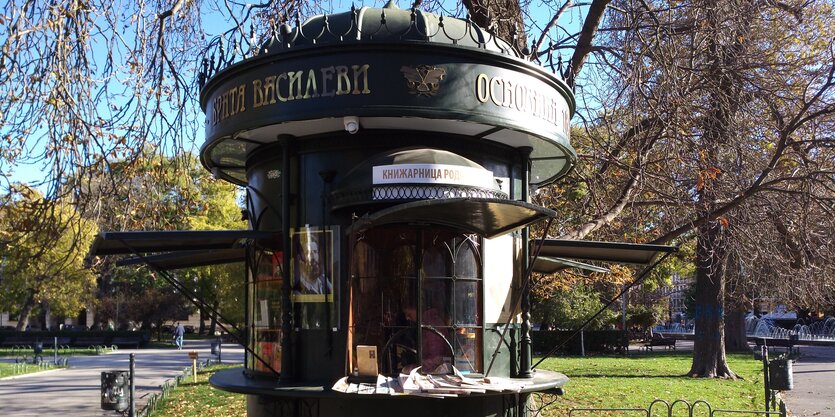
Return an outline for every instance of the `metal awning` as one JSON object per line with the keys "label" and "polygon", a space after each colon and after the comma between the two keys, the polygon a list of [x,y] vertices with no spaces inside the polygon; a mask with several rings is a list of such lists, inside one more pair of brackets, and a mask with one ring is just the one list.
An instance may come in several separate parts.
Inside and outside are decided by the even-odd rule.
{"label": "metal awning", "polygon": [[275,231],[229,230],[211,230],[209,231],[143,231],[121,232],[102,232],[95,239],[91,247],[88,257],[119,254],[146,253],[162,253],[166,252],[240,248],[253,241],[260,245],[274,249],[281,244],[281,232]]}
{"label": "metal awning", "polygon": [[124,266],[148,263],[159,269],[166,270],[172,270],[203,266],[225,264],[245,261],[246,253],[246,248],[233,248],[229,249],[201,250],[163,253],[165,254],[152,255],[141,257],[137,256],[124,259],[117,262],[117,266]]}
{"label": "metal awning", "polygon": [[347,230],[350,233],[386,224],[401,223],[433,224],[458,228],[490,238],[517,230],[542,219],[555,216],[555,211],[540,206],[520,201],[484,198],[452,198],[415,201],[394,206],[362,217]]}
{"label": "metal awning", "polygon": [[[576,259],[634,264],[649,264],[658,253],[669,253],[677,251],[677,247],[672,246],[644,244],[574,240],[545,239],[539,256]],[[540,241],[534,240],[530,242],[531,248],[532,254]]]}
{"label": "metal awning", "polygon": [[602,267],[562,258],[539,256],[534,261],[533,272],[550,274],[551,273],[555,273],[565,269],[574,268],[585,270],[590,272],[607,273],[611,271],[607,268]]}

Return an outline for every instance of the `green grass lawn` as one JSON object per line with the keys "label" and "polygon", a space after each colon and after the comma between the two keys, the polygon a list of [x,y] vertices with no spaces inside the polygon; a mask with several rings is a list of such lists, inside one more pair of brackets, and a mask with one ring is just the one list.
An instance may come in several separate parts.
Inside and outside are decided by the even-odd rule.
{"label": "green grass lawn", "polygon": [[[27,357],[31,359],[33,355],[33,350],[31,349],[22,350],[9,348],[0,348],[0,357],[9,358]],[[58,349],[58,356],[61,357],[73,356],[92,355],[98,354],[95,349],[83,348],[70,348],[68,349]],[[45,346],[42,355],[45,359],[50,360],[53,356],[53,350],[51,346]],[[100,353],[106,352],[111,350],[105,350]]]}
{"label": "green grass lawn", "polygon": [[[4,363],[0,363],[0,378],[37,372],[41,371],[46,369],[40,367],[36,365],[28,364],[24,364],[22,369],[18,368],[22,365],[17,365],[17,368],[14,364]],[[57,367],[46,368],[49,369],[57,369]]]}
{"label": "green grass lawn", "polygon": [[216,371],[236,366],[230,365],[220,365],[206,368],[198,373],[198,381],[194,383],[191,377],[187,378],[160,404],[152,415],[153,417],[174,416],[178,417],[223,416],[246,416],[246,400],[244,395],[231,393],[212,388],[208,383],[208,377]]}
{"label": "green grass lawn", "polygon": [[[748,354],[728,354],[729,366],[741,377],[736,380],[704,379],[685,376],[691,366],[691,352],[654,352],[649,354],[638,354],[627,356],[560,357],[546,360],[540,367],[566,374],[571,380],[565,387],[565,395],[545,410],[544,416],[567,416],[571,408],[646,408],[655,398],[668,401],[685,400],[691,403],[697,400],[706,400],[714,409],[737,410],[759,410],[763,408],[762,363]],[[190,378],[174,390],[153,416],[245,416],[245,399],[243,395],[224,392],[210,387],[207,381],[209,375],[224,366],[208,368],[198,374],[198,383],[192,383]],[[575,417],[632,416],[643,415],[639,413],[584,414],[574,412]],[[704,408],[696,408],[695,416],[708,415]],[[688,415],[684,409],[675,408],[673,415]],[[662,413],[660,408],[655,408],[653,416],[667,415],[666,410]]]}
{"label": "green grass lawn", "polygon": [[[539,367],[564,373],[571,379],[565,387],[565,395],[548,408],[547,416],[566,416],[571,408],[647,408],[655,398],[668,401],[685,400],[691,403],[697,400],[706,400],[714,409],[737,410],[761,410],[764,406],[762,362],[754,359],[751,354],[728,354],[729,367],[741,378],[733,380],[692,378],[684,375],[690,370],[692,352],[655,352],[647,354],[637,354],[624,357],[620,356],[549,358]],[[624,413],[610,415],[638,415]],[[575,413],[576,416],[589,415]],[[604,414],[592,414],[596,417]]]}

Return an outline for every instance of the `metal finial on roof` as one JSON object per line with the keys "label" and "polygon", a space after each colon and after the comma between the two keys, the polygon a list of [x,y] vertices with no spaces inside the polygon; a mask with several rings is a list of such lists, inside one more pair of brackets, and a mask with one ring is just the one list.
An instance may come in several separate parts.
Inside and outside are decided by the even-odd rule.
{"label": "metal finial on roof", "polygon": [[249,51],[250,56],[258,55],[257,54],[258,50],[257,39],[255,33],[254,24],[250,25],[249,48],[250,53]]}
{"label": "metal finial on roof", "polygon": [[[520,48],[497,36],[495,22],[491,20],[486,31],[473,22],[470,14],[463,19],[424,12],[414,6],[400,10],[396,0],[388,0],[383,8],[359,8],[353,3],[349,12],[331,15],[325,14],[310,19],[303,25],[301,21],[302,15],[297,11],[282,13],[270,23],[265,34],[259,35],[251,23],[249,30],[239,30],[234,33],[216,36],[212,43],[212,49],[219,64],[211,66],[211,72],[215,72],[239,59],[249,59],[264,54],[280,54],[293,48],[303,48],[326,44],[342,43],[349,39],[394,42],[419,40],[435,44],[445,44],[458,47],[475,48],[518,57],[530,59],[530,48],[523,53]],[[514,44],[518,39],[518,28],[515,29]],[[264,36],[266,40],[259,42],[259,36]]]}
{"label": "metal finial on roof", "polygon": [[285,23],[281,25],[281,35],[286,38],[287,37],[291,35],[293,31],[293,29],[289,24]]}
{"label": "metal finial on roof", "polygon": [[219,41],[218,58],[216,71],[219,71],[224,65],[225,51],[224,44],[224,40],[222,36]]}
{"label": "metal finial on roof", "polygon": [[534,46],[535,46],[535,42],[532,42],[531,47],[528,47],[526,44],[522,49],[522,53],[525,57],[529,57]]}
{"label": "metal finial on roof", "polygon": [[205,85],[205,81],[207,77],[206,70],[208,63],[207,59],[204,57],[202,60],[202,65],[200,70],[198,73],[198,78],[197,80],[199,88],[201,88]]}

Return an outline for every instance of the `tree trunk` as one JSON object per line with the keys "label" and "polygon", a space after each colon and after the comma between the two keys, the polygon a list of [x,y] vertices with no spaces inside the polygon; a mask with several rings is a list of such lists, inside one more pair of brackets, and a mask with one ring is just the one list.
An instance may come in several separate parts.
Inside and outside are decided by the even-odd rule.
{"label": "tree trunk", "polygon": [[483,28],[493,31],[499,38],[509,42],[521,50],[527,46],[527,35],[524,29],[524,24],[522,12],[519,0],[500,0],[496,1],[474,0],[464,0],[463,3],[469,12],[473,22]]}
{"label": "tree trunk", "polygon": [[213,305],[213,311],[211,315],[210,330],[210,335],[214,335],[216,334],[217,322],[218,317],[217,316],[218,305],[218,301],[216,300]]}
{"label": "tree trunk", "polygon": [[42,314],[42,330],[51,330],[51,324],[52,318],[51,309],[47,300],[43,300],[41,304]]}
{"label": "tree trunk", "polygon": [[747,341],[745,317],[745,312],[739,309],[734,309],[727,312],[725,316],[725,329],[726,351],[735,352],[750,352],[751,350]]}
{"label": "tree trunk", "polygon": [[695,329],[693,359],[692,367],[688,374],[695,377],[708,377],[735,378],[735,374],[728,367],[725,352],[724,323],[724,315],[723,308],[725,285],[724,275],[722,270],[723,258],[723,246],[721,225],[714,221],[698,228],[696,256],[697,255],[695,303]]}
{"label": "tree trunk", "polygon": [[206,327],[205,324],[205,320],[207,320],[207,315],[203,308],[199,308],[199,327],[198,334],[202,335],[205,334]]}
{"label": "tree trunk", "polygon": [[33,309],[35,304],[34,299],[35,291],[30,291],[24,303],[19,315],[16,330],[20,331],[24,330],[27,326],[29,322],[29,317]]}

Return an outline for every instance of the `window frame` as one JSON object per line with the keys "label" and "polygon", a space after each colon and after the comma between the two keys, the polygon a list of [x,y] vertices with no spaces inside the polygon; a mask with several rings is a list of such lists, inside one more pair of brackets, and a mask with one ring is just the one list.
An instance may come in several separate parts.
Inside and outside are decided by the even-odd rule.
{"label": "window frame", "polygon": [[[350,306],[352,322],[348,323],[351,334],[350,355],[355,359],[355,346],[363,344],[374,344],[380,349],[379,356],[384,361],[389,357],[392,339],[397,336],[391,329],[404,330],[398,326],[386,326],[386,317],[392,317],[386,310],[384,299],[385,292],[380,284],[386,279],[400,280],[404,286],[409,278],[417,280],[415,290],[410,301],[415,308],[415,321],[417,366],[426,362],[424,338],[427,332],[441,334],[451,352],[450,365],[455,365],[460,352],[463,358],[471,345],[472,358],[467,359],[471,369],[461,370],[466,373],[478,374],[483,372],[483,345],[485,325],[484,320],[484,237],[451,227],[436,225],[393,224],[376,227],[352,237],[350,250],[351,274],[353,299]],[[394,277],[387,273],[391,265],[386,262],[392,257],[379,253],[380,247],[402,233],[410,234],[403,240],[411,241],[414,261],[412,273]],[[427,283],[442,282],[446,299],[442,301],[446,310],[442,325],[427,323],[426,310]],[[459,303],[458,292],[463,290],[458,282],[474,282],[476,296],[473,302],[475,320],[466,322],[458,317]],[[374,277],[358,269],[356,265],[357,247],[361,240],[375,253]],[[449,249],[442,258],[444,275],[428,274],[424,256],[431,250],[440,247]],[[365,323],[374,321],[374,317],[379,318],[381,338],[378,343],[356,340],[353,336],[363,330],[370,331]],[[361,306],[366,304],[359,299],[361,295],[381,296],[380,311],[363,312]],[[467,276],[461,276],[459,255],[461,250],[467,250],[475,270]],[[375,279],[375,294],[362,293],[358,288],[362,280]],[[468,334],[474,334],[472,345],[457,341],[460,334],[469,339]],[[387,369],[395,365],[389,363],[381,363],[384,372],[395,373],[402,369]],[[431,244],[432,233],[445,237],[437,244]],[[397,246],[391,246],[388,250],[393,251]],[[392,336],[386,337],[387,329]],[[379,234],[371,238],[368,234]],[[458,333],[460,329],[464,329],[464,333]],[[400,288],[407,292],[409,288]]]}

